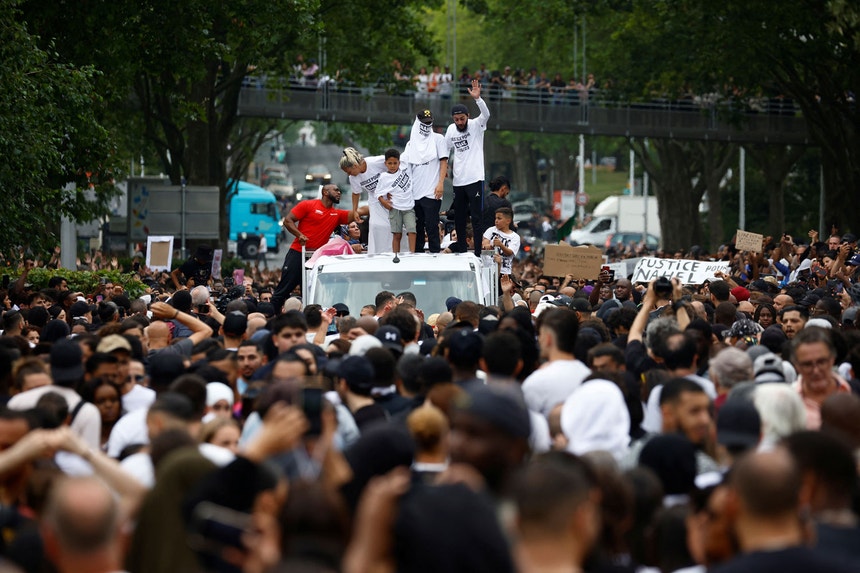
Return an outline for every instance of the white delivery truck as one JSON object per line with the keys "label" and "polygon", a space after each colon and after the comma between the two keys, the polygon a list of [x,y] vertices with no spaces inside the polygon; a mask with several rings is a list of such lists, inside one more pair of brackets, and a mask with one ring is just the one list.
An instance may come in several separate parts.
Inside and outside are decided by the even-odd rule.
{"label": "white delivery truck", "polygon": [[610,196],[599,203],[595,208],[592,214],[592,220],[582,228],[573,230],[568,238],[573,245],[590,244],[603,247],[610,235],[621,233],[647,233],[660,238],[660,226],[657,199],[653,197],[646,197],[626,196]]}
{"label": "white delivery truck", "polygon": [[373,303],[378,292],[386,290],[397,294],[408,291],[415,295],[418,307],[427,315],[444,312],[446,299],[451,296],[485,305],[496,305],[498,301],[498,267],[487,255],[480,258],[471,253],[452,254],[402,253],[396,257],[390,253],[370,255],[365,254],[321,256],[307,270],[303,292],[307,292],[306,304],[319,304],[325,307],[341,302],[346,304],[353,315],[357,316],[362,306]]}

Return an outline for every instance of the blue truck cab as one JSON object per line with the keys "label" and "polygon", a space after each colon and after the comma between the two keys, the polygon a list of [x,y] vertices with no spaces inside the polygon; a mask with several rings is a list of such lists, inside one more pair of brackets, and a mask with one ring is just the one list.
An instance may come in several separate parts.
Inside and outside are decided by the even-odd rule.
{"label": "blue truck cab", "polygon": [[268,250],[277,251],[282,232],[282,225],[279,207],[274,194],[258,186],[242,181],[229,181],[228,186],[230,190],[229,213],[229,241],[239,241],[248,236],[254,235],[258,236],[265,235]]}

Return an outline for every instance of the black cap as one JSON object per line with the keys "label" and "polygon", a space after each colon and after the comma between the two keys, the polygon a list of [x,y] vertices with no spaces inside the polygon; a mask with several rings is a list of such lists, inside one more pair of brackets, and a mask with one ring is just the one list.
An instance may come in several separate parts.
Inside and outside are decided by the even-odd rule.
{"label": "black cap", "polygon": [[368,395],[374,386],[375,373],[371,362],[366,358],[362,356],[347,356],[341,360],[338,370],[338,376],[344,379],[350,390],[358,394],[364,395]]}
{"label": "black cap", "polygon": [[381,342],[383,347],[392,350],[399,352],[403,352],[403,346],[401,340],[401,333],[399,327],[388,325],[379,327],[374,336]]}
{"label": "black cap", "polygon": [[213,254],[213,250],[211,246],[205,245],[201,245],[197,247],[195,252],[194,257],[202,261],[211,261]]}
{"label": "black cap", "polygon": [[350,314],[349,308],[346,304],[342,303],[337,303],[332,306],[337,312],[337,316],[346,316]]}
{"label": "black cap", "polygon": [[468,115],[469,113],[468,108],[463,104],[455,104],[452,108],[451,116],[452,115],[463,114]]}
{"label": "black cap", "polygon": [[222,327],[225,334],[229,335],[240,336],[246,333],[247,327],[247,316],[240,311],[230,311],[225,317]]}
{"label": "black cap", "polygon": [[417,119],[421,122],[425,124],[432,124],[434,120],[432,112],[428,108],[420,111],[417,115]]}
{"label": "black cap", "polygon": [[728,447],[739,446],[747,448],[757,446],[761,436],[761,419],[755,407],[750,401],[739,398],[727,400],[719,410],[716,423],[717,429],[717,442]]}

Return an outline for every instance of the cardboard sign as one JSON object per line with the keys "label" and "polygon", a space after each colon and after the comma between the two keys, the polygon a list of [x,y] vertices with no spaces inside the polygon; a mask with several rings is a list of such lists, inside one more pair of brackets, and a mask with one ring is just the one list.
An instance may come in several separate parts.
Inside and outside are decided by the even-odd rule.
{"label": "cardboard sign", "polygon": [[172,262],[174,236],[147,236],[147,243],[146,266],[152,270],[163,271],[170,271]]}
{"label": "cardboard sign", "polygon": [[736,239],[735,243],[736,249],[740,251],[761,252],[762,249],[763,235],[745,231],[739,229],[736,233]]}
{"label": "cardboard sign", "polygon": [[714,273],[719,271],[728,272],[730,267],[730,262],[699,261],[680,259],[663,259],[651,257],[647,257],[640,260],[633,273],[632,282],[640,282],[647,283],[661,276],[672,278],[678,278],[682,284],[700,284],[707,280],[715,280]]}
{"label": "cardboard sign", "polygon": [[572,247],[566,244],[546,245],[544,253],[544,264],[543,271],[544,275],[563,277],[571,273],[576,279],[587,279],[596,280],[603,264],[604,257],[601,249],[591,246]]}

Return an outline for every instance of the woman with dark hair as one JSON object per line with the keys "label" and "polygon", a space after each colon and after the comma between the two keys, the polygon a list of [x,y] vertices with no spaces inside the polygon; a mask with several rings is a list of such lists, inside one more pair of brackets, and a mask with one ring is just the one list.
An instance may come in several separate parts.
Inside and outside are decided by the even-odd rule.
{"label": "woman with dark hair", "polygon": [[80,392],[82,399],[93,404],[98,408],[101,419],[101,434],[100,443],[103,451],[107,451],[107,443],[113,428],[119,418],[123,415],[122,406],[122,394],[119,386],[106,379],[100,378],[94,378],[83,385]]}
{"label": "woman with dark hair", "polygon": [[765,329],[776,323],[777,312],[774,306],[770,304],[760,304],[756,309],[752,318]]}

